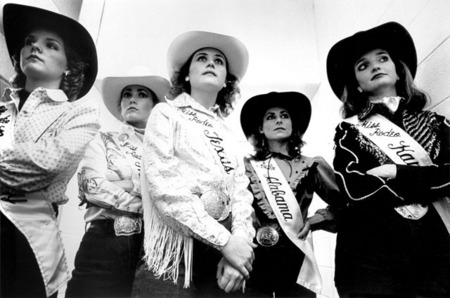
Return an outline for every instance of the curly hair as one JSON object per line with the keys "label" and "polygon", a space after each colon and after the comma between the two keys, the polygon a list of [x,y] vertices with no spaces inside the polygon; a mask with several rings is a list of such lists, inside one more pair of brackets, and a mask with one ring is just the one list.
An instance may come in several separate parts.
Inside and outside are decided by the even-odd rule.
{"label": "curly hair", "polygon": [[[73,51],[69,44],[63,39],[65,46],[65,51],[68,67],[67,65],[68,74],[66,75],[64,74],[59,87],[66,95],[68,97],[69,101],[73,101],[77,100],[83,86],[85,78],[85,72],[89,65],[83,61],[75,51]],[[26,79],[27,79],[20,66],[20,56],[21,48],[12,56],[13,62],[13,66],[16,74],[11,80],[11,84],[16,88],[24,88],[26,83]]]}
{"label": "curly hair", "polygon": [[[228,63],[227,65],[226,86],[220,90],[217,96],[216,103],[219,107],[220,112],[225,116],[227,116],[233,111],[236,98],[240,93],[239,82],[238,78],[228,72]],[[189,81],[184,80],[188,75],[191,62],[195,53],[194,52],[182,67],[181,67],[179,71],[174,74],[171,79],[172,84],[169,93],[170,98],[173,99],[182,93],[186,93],[190,94],[191,88]]]}
{"label": "curly hair", "polygon": [[[424,108],[428,101],[426,93],[420,90],[415,86],[413,77],[407,65],[402,61],[391,55],[392,61],[394,62],[399,79],[396,84],[397,95],[404,98],[406,101],[405,108],[411,111],[420,111]],[[341,108],[341,115],[345,118],[350,117],[359,113],[366,108],[369,101],[368,95],[364,92],[359,92],[357,89],[359,85],[356,78],[353,67],[349,65],[347,72],[348,81],[342,93],[341,100],[343,104]]]}
{"label": "curly hair", "polygon": [[[292,133],[287,142],[287,149],[289,156],[295,158],[301,156],[301,150],[305,143],[302,138],[304,133],[300,131],[299,127],[295,118],[291,117],[292,125]],[[251,135],[248,140],[254,148],[255,153],[253,155],[254,158],[258,160],[265,160],[271,153],[268,147],[268,143],[267,139],[263,133],[256,132]],[[263,123],[263,118],[260,122],[260,128]]]}

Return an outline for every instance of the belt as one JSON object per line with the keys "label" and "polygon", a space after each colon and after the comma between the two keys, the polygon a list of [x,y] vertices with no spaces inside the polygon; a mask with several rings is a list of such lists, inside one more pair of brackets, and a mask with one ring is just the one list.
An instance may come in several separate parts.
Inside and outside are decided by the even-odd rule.
{"label": "belt", "polygon": [[8,202],[13,204],[18,203],[26,202],[29,200],[21,198],[17,198],[13,195],[9,194],[3,194],[1,195],[0,196],[0,200]]}
{"label": "belt", "polygon": [[90,228],[96,228],[105,230],[109,230],[113,231],[114,229],[114,220],[110,219],[103,219],[101,220],[95,220],[90,222]]}
{"label": "belt", "polygon": [[[22,194],[18,199],[15,195],[9,194],[4,194],[0,195],[0,200],[10,203],[14,204],[19,203],[24,203],[28,202],[28,200],[23,198],[23,196],[26,194]],[[53,203],[51,204],[55,213],[56,218],[57,217],[59,213],[59,209],[57,204],[55,203]]]}

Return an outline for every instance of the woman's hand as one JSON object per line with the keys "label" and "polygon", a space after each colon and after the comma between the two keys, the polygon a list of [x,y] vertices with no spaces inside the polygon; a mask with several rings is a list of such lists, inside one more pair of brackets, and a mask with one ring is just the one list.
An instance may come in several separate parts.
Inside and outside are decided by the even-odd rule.
{"label": "woman's hand", "polygon": [[397,168],[395,164],[388,164],[386,165],[382,165],[371,169],[366,172],[366,174],[376,176],[383,178],[386,178],[391,179],[396,178],[397,170]]}
{"label": "woman's hand", "polygon": [[222,258],[219,263],[217,268],[217,272],[216,274],[218,286],[227,293],[235,291],[241,289],[242,285],[245,280],[243,275],[237,270],[232,266],[229,263],[225,258]]}
{"label": "woman's hand", "polygon": [[306,237],[311,229],[311,224],[309,219],[307,219],[304,224],[304,225],[298,234],[298,238],[305,241]]}
{"label": "woman's hand", "polygon": [[125,190],[125,192],[131,193],[134,187],[132,180],[120,180],[116,181],[112,181],[110,182],[121,188]]}
{"label": "woman's hand", "polygon": [[252,264],[254,259],[254,255],[253,248],[257,248],[257,245],[248,241],[248,240],[243,237],[232,234],[229,239],[227,243],[223,248],[221,252],[223,256],[228,262],[232,266],[237,270],[247,279],[249,278],[249,274],[252,270]]}

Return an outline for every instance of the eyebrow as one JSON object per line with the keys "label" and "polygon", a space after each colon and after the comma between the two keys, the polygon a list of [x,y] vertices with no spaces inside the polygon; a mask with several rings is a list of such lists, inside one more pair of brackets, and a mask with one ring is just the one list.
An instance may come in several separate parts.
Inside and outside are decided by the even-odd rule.
{"label": "eyebrow", "polygon": [[[63,42],[54,38],[46,37],[45,36],[44,40],[49,41],[55,42],[61,45],[62,43],[63,45]],[[26,35],[25,39],[26,38],[32,38],[37,39],[36,35],[29,33],[31,34]]]}
{"label": "eyebrow", "polygon": [[[204,52],[198,52],[193,56],[195,57],[201,55],[208,55],[208,53]],[[219,53],[218,54],[214,54],[215,57],[219,57],[225,60],[226,60],[225,56]]]}

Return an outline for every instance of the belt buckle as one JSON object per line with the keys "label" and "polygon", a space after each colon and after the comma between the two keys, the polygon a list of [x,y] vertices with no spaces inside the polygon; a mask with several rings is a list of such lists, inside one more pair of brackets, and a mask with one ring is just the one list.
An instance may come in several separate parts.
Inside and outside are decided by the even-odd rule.
{"label": "belt buckle", "polygon": [[279,240],[280,236],[278,232],[274,227],[270,226],[265,226],[258,229],[256,235],[256,239],[258,243],[262,246],[267,247],[271,247],[275,245]]}
{"label": "belt buckle", "polygon": [[228,196],[222,191],[213,189],[215,190],[210,190],[206,191],[200,195],[200,199],[203,201],[204,207],[208,214],[212,216],[215,220],[219,221],[223,221],[229,216],[230,212],[230,201]]}
{"label": "belt buckle", "polygon": [[141,233],[142,227],[142,219],[140,218],[134,218],[125,216],[121,216],[114,219],[114,228],[116,236],[130,236],[134,234],[138,234]]}

